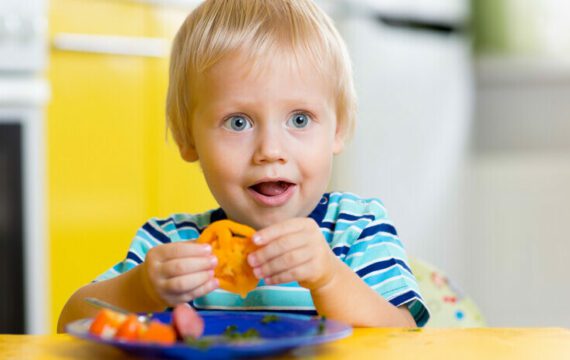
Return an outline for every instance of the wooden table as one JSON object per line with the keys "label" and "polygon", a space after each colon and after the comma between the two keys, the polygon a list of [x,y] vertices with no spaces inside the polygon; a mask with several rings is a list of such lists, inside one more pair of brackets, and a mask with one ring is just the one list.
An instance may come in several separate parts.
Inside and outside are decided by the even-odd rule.
{"label": "wooden table", "polygon": [[[400,329],[355,329],[352,336],[335,342],[314,347],[302,348],[279,357],[279,359],[305,358],[314,359],[388,359],[393,360],[412,359],[416,360],[435,359],[537,359],[541,360],[552,359],[570,359],[570,329],[554,328],[513,329],[491,328],[482,329],[426,329],[415,331]],[[135,358],[109,346],[100,345],[77,339],[67,335],[0,335],[0,359],[131,359]]]}

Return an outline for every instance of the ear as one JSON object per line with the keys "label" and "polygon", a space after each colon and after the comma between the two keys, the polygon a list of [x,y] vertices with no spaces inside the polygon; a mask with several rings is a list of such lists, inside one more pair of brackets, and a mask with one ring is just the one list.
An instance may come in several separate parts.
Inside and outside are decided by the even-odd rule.
{"label": "ear", "polygon": [[193,144],[179,144],[178,146],[180,155],[185,161],[190,162],[194,162],[198,160],[199,158],[198,154]]}
{"label": "ear", "polygon": [[336,155],[340,154],[343,150],[345,145],[345,138],[346,132],[343,128],[342,126],[337,126],[335,133],[335,135],[333,145],[333,154]]}

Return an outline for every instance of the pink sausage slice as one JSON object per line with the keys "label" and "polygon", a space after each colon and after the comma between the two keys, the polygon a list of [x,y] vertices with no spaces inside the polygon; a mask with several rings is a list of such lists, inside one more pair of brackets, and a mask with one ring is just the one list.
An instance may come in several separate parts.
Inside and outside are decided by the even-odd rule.
{"label": "pink sausage slice", "polygon": [[192,308],[186,304],[178,304],[174,309],[172,315],[172,322],[175,329],[178,335],[183,339],[189,336],[193,338],[199,338],[203,334],[204,328],[204,321],[202,317]]}

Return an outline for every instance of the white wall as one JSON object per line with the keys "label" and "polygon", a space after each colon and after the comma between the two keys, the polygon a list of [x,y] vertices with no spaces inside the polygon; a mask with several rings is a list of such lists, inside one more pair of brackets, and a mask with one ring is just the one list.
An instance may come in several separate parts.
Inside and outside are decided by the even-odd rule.
{"label": "white wall", "polygon": [[387,27],[372,19],[357,16],[346,18],[340,23],[341,31],[347,42],[354,64],[356,86],[359,99],[359,114],[355,138],[345,153],[338,157],[335,166],[333,188],[351,191],[363,196],[375,196],[383,200],[410,254],[425,259],[450,273],[458,283],[465,283],[467,277],[464,259],[465,243],[460,232],[463,219],[460,215],[460,179],[467,155],[467,138],[472,110],[472,104],[469,45],[462,36]]}
{"label": "white wall", "polygon": [[472,165],[469,192],[472,198],[467,207],[468,224],[467,228],[469,276],[471,295],[475,297],[491,326],[570,326],[570,291],[569,280],[570,236],[568,230],[570,222],[570,154],[502,154],[475,156]]}
{"label": "white wall", "polygon": [[490,326],[570,326],[570,260],[570,232],[565,225],[570,224],[570,81],[570,66],[559,62],[487,61],[479,63],[477,88],[473,89],[469,43],[458,37],[391,29],[367,19],[345,18],[340,23],[341,32],[347,41],[353,59],[360,111],[355,137],[346,152],[337,158],[332,187],[383,199],[410,254],[425,259],[446,271],[454,281],[479,304]]}
{"label": "white wall", "polygon": [[474,144],[466,190],[471,199],[465,206],[469,283],[472,294],[478,301],[492,326],[570,326],[570,233],[567,228],[570,223],[570,101],[570,66],[557,62],[545,63],[541,61],[500,60],[479,62],[478,72],[477,99]]}

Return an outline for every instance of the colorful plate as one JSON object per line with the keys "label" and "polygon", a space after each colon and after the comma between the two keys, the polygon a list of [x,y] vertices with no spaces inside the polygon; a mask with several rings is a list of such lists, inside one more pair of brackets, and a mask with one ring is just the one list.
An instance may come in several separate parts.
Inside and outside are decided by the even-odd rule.
{"label": "colorful plate", "polygon": [[[67,332],[73,336],[103,344],[111,345],[133,354],[152,357],[189,358],[228,358],[262,356],[278,354],[298,347],[323,343],[339,339],[350,335],[352,331],[351,327],[345,324],[331,320],[324,321],[310,316],[281,313],[252,312],[203,311],[199,313],[205,320],[204,338],[212,340],[208,343],[200,342],[191,345],[180,342],[173,345],[164,345],[108,340],[89,334],[88,330],[92,319],[84,319],[73,322],[66,327]],[[250,329],[255,329],[259,334],[259,338],[250,340],[230,341],[220,338],[229,325],[235,328],[238,333],[243,333]],[[152,317],[166,323],[171,323],[171,312],[155,313]],[[261,322],[266,315],[278,315],[278,320],[267,323]]]}

